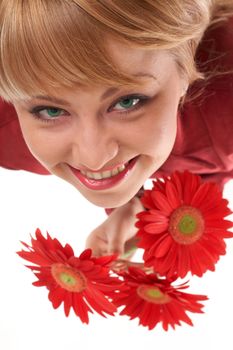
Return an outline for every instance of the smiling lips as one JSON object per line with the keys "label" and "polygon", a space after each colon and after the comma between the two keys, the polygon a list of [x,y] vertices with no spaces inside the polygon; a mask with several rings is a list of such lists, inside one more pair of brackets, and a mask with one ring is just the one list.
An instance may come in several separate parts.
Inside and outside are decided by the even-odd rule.
{"label": "smiling lips", "polygon": [[134,166],[138,158],[139,157],[137,157],[126,163],[120,165],[116,167],[111,170],[110,169],[103,172],[92,172],[80,170],[74,168],[70,166],[69,166],[72,172],[80,181],[80,182],[88,188],[94,190],[102,190],[107,189],[112,187],[127,177]]}
{"label": "smiling lips", "polygon": [[88,172],[81,170],[80,169],[81,173],[82,174],[86,177],[91,179],[100,180],[112,177],[122,172],[127,167],[128,163],[127,161],[127,163],[120,165],[111,170],[109,170],[102,172]]}

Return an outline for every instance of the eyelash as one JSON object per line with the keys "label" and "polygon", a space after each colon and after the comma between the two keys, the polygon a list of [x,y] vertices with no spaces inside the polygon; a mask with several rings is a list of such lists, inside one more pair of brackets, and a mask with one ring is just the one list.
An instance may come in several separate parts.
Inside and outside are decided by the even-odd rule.
{"label": "eyelash", "polygon": [[[123,101],[128,100],[139,100],[134,106],[128,109],[123,110],[117,113],[119,113],[125,115],[127,115],[137,110],[145,105],[150,99],[150,97],[145,95],[133,94],[135,95],[131,95],[125,96],[121,98],[114,102],[110,108],[107,110],[111,112],[115,106]],[[65,110],[58,108],[54,106],[37,106],[28,111],[37,119],[38,119],[43,122],[52,123],[58,122],[62,116],[54,117],[48,117],[48,118],[40,116],[40,112],[45,111],[43,110],[55,109],[59,111],[63,111],[66,112]]]}

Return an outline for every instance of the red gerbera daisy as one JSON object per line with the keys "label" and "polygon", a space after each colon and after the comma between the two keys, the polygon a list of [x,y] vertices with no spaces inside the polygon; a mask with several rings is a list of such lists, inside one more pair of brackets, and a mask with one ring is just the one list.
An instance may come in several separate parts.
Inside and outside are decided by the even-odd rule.
{"label": "red gerbera daisy", "polygon": [[38,286],[46,286],[49,291],[48,297],[55,309],[58,308],[64,301],[64,307],[65,315],[68,316],[71,308],[72,307],[76,315],[85,323],[89,323],[88,312],[93,313],[92,308],[101,315],[105,317],[104,312],[108,314],[113,315],[117,308],[107,299],[112,297],[117,290],[121,287],[122,283],[119,279],[111,276],[109,268],[110,264],[115,260],[115,256],[108,256],[97,258],[91,257],[91,249],[85,250],[79,257],[75,257],[72,247],[66,243],[64,248],[57,239],[52,239],[48,233],[46,238],[43,237],[39,229],[36,229],[36,239],[31,239],[32,247],[22,241],[22,244],[29,250],[17,252],[19,256],[39,266],[28,266],[34,273],[38,279],[33,285]]}
{"label": "red gerbera daisy", "polygon": [[130,319],[139,318],[139,324],[146,326],[151,330],[161,321],[164,330],[168,330],[169,324],[174,330],[176,325],[181,325],[180,320],[192,326],[193,325],[191,319],[187,316],[186,311],[197,313],[203,313],[202,309],[203,305],[198,302],[209,299],[203,295],[194,295],[183,292],[182,289],[188,288],[187,282],[175,287],[171,285],[172,281],[173,280],[159,279],[155,273],[151,274],[147,274],[140,269],[133,267],[129,267],[128,272],[120,273],[124,277],[125,289],[121,293],[117,294],[113,297],[113,303],[119,307],[125,305],[124,309],[120,312],[120,315],[126,315],[130,316]]}
{"label": "red gerbera daisy", "polygon": [[215,265],[221,255],[226,253],[224,238],[229,238],[233,236],[228,230],[233,226],[233,222],[223,219],[233,212],[227,207],[228,201],[223,198],[217,184],[213,183],[201,183],[201,179],[199,175],[194,175],[187,171],[183,173],[176,171],[171,176],[155,182],[152,190],[145,191],[141,199],[144,206],[148,210],[140,213],[136,216],[140,219],[136,224],[139,229],[137,235],[140,239],[138,246],[146,250],[143,257],[146,266],[153,266],[155,271],[161,275],[169,277],[175,274],[182,278],[190,271],[191,273],[201,277],[208,270],[215,271]]}

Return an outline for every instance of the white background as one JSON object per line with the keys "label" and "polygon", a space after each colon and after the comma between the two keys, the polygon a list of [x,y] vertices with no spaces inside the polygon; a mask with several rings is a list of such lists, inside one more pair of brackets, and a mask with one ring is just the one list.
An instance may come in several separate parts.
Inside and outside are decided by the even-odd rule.
{"label": "white background", "polygon": [[[83,198],[72,186],[53,176],[41,176],[19,171],[10,171],[0,168],[0,235],[1,239],[0,250],[0,350],[30,350],[94,349],[137,349],[177,349],[181,350],[214,349],[232,350],[233,328],[233,240],[227,240],[227,255],[221,257],[215,272],[207,272],[202,279],[191,277],[189,292],[208,295],[209,300],[205,302],[204,314],[189,314],[194,324],[194,328],[184,324],[175,330],[163,331],[160,325],[151,331],[138,325],[138,320],[129,321],[127,316],[122,316],[103,318],[96,314],[90,316],[90,324],[84,326],[71,310],[69,318],[65,317],[62,306],[55,311],[48,300],[46,288],[39,288],[31,285],[36,279],[32,272],[24,267],[25,261],[17,256],[15,252],[21,250],[20,240],[30,243],[30,233],[34,235],[35,230],[38,226],[45,234],[47,230],[52,237],[57,237],[62,244],[71,243],[77,256],[85,248],[85,239],[90,231],[98,225],[105,217],[105,212],[100,208],[93,206]],[[229,199],[231,208],[233,208],[233,181],[226,186],[224,196]]]}

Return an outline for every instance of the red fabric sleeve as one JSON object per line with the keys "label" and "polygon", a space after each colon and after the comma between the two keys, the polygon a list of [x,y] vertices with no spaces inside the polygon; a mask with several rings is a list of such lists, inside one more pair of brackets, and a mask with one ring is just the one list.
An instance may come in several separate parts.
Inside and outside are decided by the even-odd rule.
{"label": "red fabric sleeve", "polygon": [[16,112],[13,106],[4,102],[0,98],[0,166],[6,168],[14,170],[24,170],[44,175],[49,173],[33,156],[30,152],[23,138],[18,119]]}
{"label": "red fabric sleeve", "polygon": [[226,182],[233,178],[233,139],[232,135],[233,127],[233,23],[233,16],[228,22],[206,33],[201,43],[197,52],[196,60],[199,66],[201,71],[230,71],[232,73],[216,75],[207,81],[194,83],[190,90],[191,94],[202,91],[201,96],[185,104],[183,108],[178,114],[178,130],[176,140],[172,151],[166,162],[163,165],[152,177],[159,177],[162,175],[167,175],[176,170],[182,171],[186,169],[196,174],[200,174],[204,181],[213,181],[218,183],[222,189]]}

